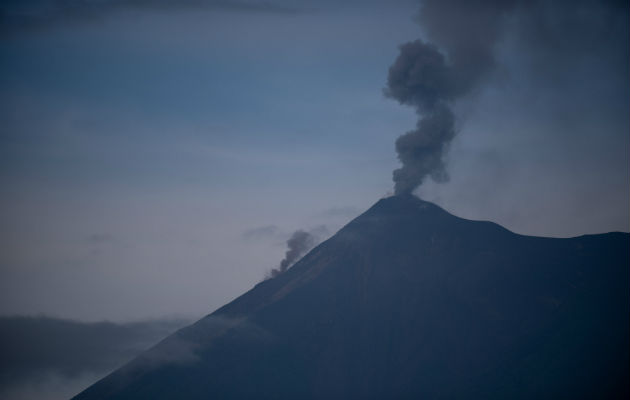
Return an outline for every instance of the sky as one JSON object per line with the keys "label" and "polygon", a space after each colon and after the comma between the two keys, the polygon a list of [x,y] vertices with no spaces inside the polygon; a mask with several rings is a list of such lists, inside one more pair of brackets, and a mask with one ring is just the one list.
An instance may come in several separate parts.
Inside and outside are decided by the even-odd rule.
{"label": "sky", "polygon": [[[400,166],[394,146],[396,138],[415,127],[416,110],[385,95],[389,68],[400,54],[399,45],[418,39],[432,40],[431,22],[449,27],[457,44],[461,9],[422,19],[418,1],[260,1],[33,0],[0,2],[0,239],[0,315],[44,315],[86,322],[108,320],[122,323],[159,318],[198,318],[215,310],[265,278],[283,260],[287,241],[296,230],[312,231],[321,241],[393,190],[392,171]],[[500,31],[491,46],[493,63],[477,84],[453,103],[456,132],[443,157],[449,181],[425,181],[415,194],[465,218],[494,221],[519,234],[560,237],[629,230],[630,178],[628,27],[626,2],[518,2],[501,17]],[[493,3],[485,0],[469,10],[476,18]]]}

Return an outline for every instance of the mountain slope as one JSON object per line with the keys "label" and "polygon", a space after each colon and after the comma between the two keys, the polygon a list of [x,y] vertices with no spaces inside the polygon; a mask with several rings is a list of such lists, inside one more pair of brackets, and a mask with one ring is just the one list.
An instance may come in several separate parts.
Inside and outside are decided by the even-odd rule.
{"label": "mountain slope", "polygon": [[462,220],[434,205],[411,196],[397,196],[381,200],[277,278],[262,282],[244,295],[192,325],[177,332],[146,353],[78,395],[75,399],[201,399],[264,398],[285,399],[412,398],[435,399],[466,398],[502,399],[507,398],[626,398],[629,392],[629,234],[615,233],[564,239],[519,236],[493,223]]}

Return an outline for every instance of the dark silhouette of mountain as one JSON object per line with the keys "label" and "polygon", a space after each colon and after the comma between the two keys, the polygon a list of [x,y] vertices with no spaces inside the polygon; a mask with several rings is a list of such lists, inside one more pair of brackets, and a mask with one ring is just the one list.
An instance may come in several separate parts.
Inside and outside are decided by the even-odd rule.
{"label": "dark silhouette of mountain", "polygon": [[149,351],[76,396],[76,400],[107,399],[599,399],[629,398],[630,234],[612,233],[564,239],[519,236],[493,223],[460,219],[429,203],[409,195],[382,199],[278,277],[262,282],[247,293],[194,324],[177,332]]}

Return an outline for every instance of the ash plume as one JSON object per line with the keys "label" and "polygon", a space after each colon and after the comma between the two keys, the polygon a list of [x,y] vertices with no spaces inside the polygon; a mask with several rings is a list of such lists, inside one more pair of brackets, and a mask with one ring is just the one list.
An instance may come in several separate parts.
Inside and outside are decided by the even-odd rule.
{"label": "ash plume", "polygon": [[428,176],[436,182],[444,182],[449,179],[445,167],[444,156],[456,132],[452,104],[469,93],[492,68],[494,64],[493,48],[500,36],[503,17],[516,5],[516,1],[487,1],[471,2],[463,0],[425,0],[422,6],[418,20],[425,31],[425,36],[433,42],[418,40],[400,45],[400,54],[389,70],[385,95],[396,100],[401,104],[414,107],[419,117],[416,128],[399,137],[396,142],[396,150],[402,167],[394,171],[395,195],[408,194],[422,184]]}
{"label": "ash plume", "polygon": [[287,250],[284,258],[280,263],[279,268],[272,269],[271,274],[271,278],[275,277],[284,272],[297,261],[317,243],[316,237],[312,233],[297,229],[287,241]]}

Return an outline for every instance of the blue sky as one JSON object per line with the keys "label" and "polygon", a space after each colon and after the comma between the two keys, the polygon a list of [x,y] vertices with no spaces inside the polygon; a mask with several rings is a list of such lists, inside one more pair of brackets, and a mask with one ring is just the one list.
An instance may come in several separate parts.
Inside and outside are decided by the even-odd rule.
{"label": "blue sky", "polygon": [[[138,6],[113,9],[98,15],[45,13],[44,1],[31,1],[35,11],[51,17],[33,26],[6,19],[0,44],[0,117],[3,121],[0,136],[0,214],[4,247],[0,260],[0,314],[44,314],[86,320],[130,320],[171,315],[195,317],[208,313],[256,284],[282,259],[286,239],[295,229],[315,229],[330,234],[392,190],[391,171],[397,167],[394,140],[416,124],[413,110],[383,96],[388,70],[403,43],[424,35],[415,19],[419,7],[415,1],[276,3],[276,8],[220,7],[209,1],[207,6],[165,7]],[[560,32],[548,31],[550,42],[524,39],[519,18],[507,21],[506,33],[496,49],[497,67],[483,85],[456,105],[459,133],[446,156],[451,180],[445,184],[426,183],[415,193],[462,217],[495,221],[518,233],[562,237],[629,229],[628,111],[629,107],[627,21],[613,18],[615,43],[579,46]],[[597,13],[589,20],[567,10],[567,19],[587,36],[602,29]],[[264,235],[246,235],[253,230],[272,226]]]}

